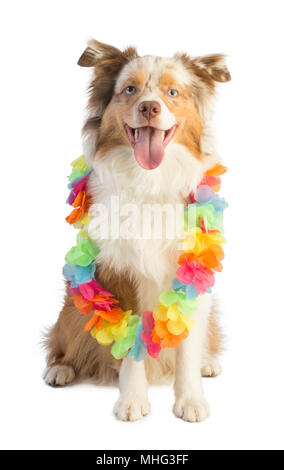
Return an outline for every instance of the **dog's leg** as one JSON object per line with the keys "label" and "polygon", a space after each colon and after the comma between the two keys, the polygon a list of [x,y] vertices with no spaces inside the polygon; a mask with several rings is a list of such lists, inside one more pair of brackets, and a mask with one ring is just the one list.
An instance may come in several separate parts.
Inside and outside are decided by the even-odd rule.
{"label": "dog's leg", "polygon": [[[120,420],[129,421],[137,420],[148,414],[151,409],[148,398],[148,384],[145,370],[144,361],[137,362],[130,358],[124,358],[122,364],[119,377],[120,397],[115,406],[114,410],[116,415]],[[159,287],[152,281],[137,273],[136,276],[139,286],[137,312],[143,312],[146,310],[152,310],[159,295]]]}
{"label": "dog's leg", "polygon": [[216,357],[212,356],[211,356],[207,358],[202,367],[201,372],[203,377],[216,377],[221,374],[222,370],[222,368],[219,361]]}
{"label": "dog's leg", "polygon": [[151,409],[148,398],[148,385],[145,372],[144,361],[136,362],[131,358],[126,357],[123,360],[119,376],[120,397],[115,406],[114,411],[118,419],[125,421],[133,421],[138,420],[149,413]]}
{"label": "dog's leg", "polygon": [[219,375],[222,371],[222,369],[218,359],[218,357],[222,351],[223,347],[224,339],[221,329],[218,323],[218,305],[213,297],[212,307],[210,310],[207,333],[206,343],[206,347],[204,348],[204,352],[201,371],[203,377],[215,377]]}
{"label": "dog's leg", "polygon": [[202,360],[205,344],[209,312],[210,310],[211,296],[206,294],[199,299],[197,311],[194,315],[195,325],[186,340],[182,342],[177,351],[176,364],[175,391],[176,400],[173,410],[175,415],[187,421],[194,422],[201,421],[207,418],[209,414],[209,407],[204,397],[203,392],[201,374]]}
{"label": "dog's leg", "polygon": [[75,372],[73,368],[71,366],[58,363],[59,364],[54,364],[46,368],[45,372],[44,370],[43,378],[48,385],[56,387],[57,386],[64,386],[74,381],[75,377]]}

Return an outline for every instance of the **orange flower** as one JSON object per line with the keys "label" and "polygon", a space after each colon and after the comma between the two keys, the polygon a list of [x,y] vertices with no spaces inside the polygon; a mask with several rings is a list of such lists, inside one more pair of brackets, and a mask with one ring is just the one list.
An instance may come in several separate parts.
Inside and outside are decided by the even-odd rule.
{"label": "orange flower", "polygon": [[227,171],[227,168],[221,164],[219,163],[212,168],[207,171],[206,172],[207,175],[212,176],[219,176],[223,174]]}
{"label": "orange flower", "polygon": [[87,195],[86,192],[82,190],[78,194],[73,204],[74,209],[68,217],[66,217],[66,221],[71,225],[78,221],[83,217],[85,213],[87,213],[90,206],[90,199]]}
{"label": "orange flower", "polygon": [[180,345],[181,341],[185,339],[188,335],[189,333],[186,329],[183,333],[179,335],[173,335],[168,331],[167,326],[167,322],[164,322],[160,320],[156,320],[155,323],[152,336],[153,338],[153,342],[157,342],[155,343],[161,342],[161,345],[162,349],[169,347],[170,348],[174,348]]}
{"label": "orange flower", "polygon": [[224,259],[224,253],[222,247],[218,245],[211,245],[208,249],[203,251],[199,255],[195,255],[192,253],[184,253],[179,257],[178,264],[182,265],[186,264],[186,258],[188,262],[197,261],[201,264],[209,269],[214,271],[221,272],[223,268],[220,261]]}
{"label": "orange flower", "polygon": [[171,335],[170,334],[165,337],[162,341],[161,343],[161,347],[162,349],[167,348],[175,348],[179,346],[183,340],[187,338],[189,334],[189,332],[188,331],[184,331],[181,335],[177,336]]}
{"label": "orange flower", "polygon": [[221,186],[221,180],[219,176],[223,174],[227,171],[227,168],[221,164],[218,164],[214,166],[214,167],[207,171],[203,177],[201,184],[204,184],[209,186],[214,190],[212,191],[217,192],[220,190]]}
{"label": "orange flower", "polygon": [[98,330],[102,325],[105,320],[111,323],[119,323],[124,316],[123,310],[119,307],[113,307],[110,311],[98,310],[94,310],[93,303],[90,301],[86,301],[80,296],[72,296],[71,298],[79,311],[84,317],[94,311],[93,315],[90,319],[85,325],[84,330],[89,331],[95,326]]}
{"label": "orange flower", "polygon": [[118,323],[123,319],[124,315],[124,314],[123,310],[119,307],[115,307],[110,310],[111,311],[95,310],[95,313],[100,316],[104,319],[110,323]]}
{"label": "orange flower", "polygon": [[101,317],[95,312],[87,323],[85,324],[84,329],[85,332],[89,332],[94,326],[97,329],[101,328],[104,322],[104,319]]}
{"label": "orange flower", "polygon": [[87,315],[93,311],[93,303],[89,301],[85,301],[82,297],[81,295],[79,296],[71,296],[71,298],[79,311],[83,316],[86,315]]}

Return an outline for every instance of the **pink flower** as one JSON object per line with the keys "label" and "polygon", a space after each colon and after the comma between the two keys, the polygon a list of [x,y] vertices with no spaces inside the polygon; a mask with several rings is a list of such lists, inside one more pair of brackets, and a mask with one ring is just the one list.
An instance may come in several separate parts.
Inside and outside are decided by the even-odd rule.
{"label": "pink flower", "polygon": [[214,285],[214,274],[207,268],[202,265],[196,261],[188,262],[186,257],[186,264],[182,265],[177,272],[177,279],[183,284],[188,285],[192,283],[197,291],[201,294],[206,293],[207,289]]}
{"label": "pink flower", "polygon": [[109,311],[114,307],[117,302],[115,300],[108,297],[100,296],[96,296],[93,300],[92,298],[93,306],[94,310]]}
{"label": "pink flower", "polygon": [[88,300],[92,300],[95,296],[100,295],[104,296],[113,297],[113,294],[110,293],[102,288],[98,282],[94,280],[90,281],[92,282],[85,283],[80,285],[79,288],[80,292],[85,299]]}
{"label": "pink flower", "polygon": [[154,327],[154,323],[153,314],[151,311],[145,311],[142,316],[142,324],[144,329],[141,333],[141,338],[145,343],[147,347],[147,351],[149,355],[155,359],[159,359],[159,354],[161,350],[161,346],[160,343],[157,343],[153,342],[152,336],[152,332]]}
{"label": "pink flower", "polygon": [[86,189],[87,181],[89,175],[86,175],[84,176],[78,180],[73,182],[71,185],[72,189],[68,198],[68,204],[73,205],[74,202],[76,198],[80,191],[84,191]]}
{"label": "pink flower", "polygon": [[95,310],[110,311],[115,305],[118,301],[114,299],[112,294],[102,288],[98,282],[93,279],[91,282],[81,284],[76,288],[72,288],[69,284],[69,291],[72,296],[81,296],[85,302],[93,302],[93,309]]}
{"label": "pink flower", "polygon": [[144,330],[153,332],[152,331],[154,327],[154,323],[153,312],[149,311],[145,311],[142,316],[142,323]]}

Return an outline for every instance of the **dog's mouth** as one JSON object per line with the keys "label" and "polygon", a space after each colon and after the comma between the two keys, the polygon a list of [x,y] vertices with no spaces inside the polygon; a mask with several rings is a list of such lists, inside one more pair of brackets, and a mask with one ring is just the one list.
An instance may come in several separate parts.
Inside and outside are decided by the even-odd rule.
{"label": "dog's mouth", "polygon": [[174,136],[177,126],[176,124],[169,129],[164,131],[151,126],[148,126],[136,128],[132,128],[125,123],[125,128],[130,142],[134,150],[135,159],[140,166],[145,169],[150,170],[157,168],[161,163],[164,157],[165,149]]}

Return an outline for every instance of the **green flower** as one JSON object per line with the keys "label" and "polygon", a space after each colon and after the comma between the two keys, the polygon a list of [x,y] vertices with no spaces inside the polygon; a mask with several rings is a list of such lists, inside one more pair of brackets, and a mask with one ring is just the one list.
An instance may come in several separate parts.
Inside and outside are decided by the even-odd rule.
{"label": "green flower", "polygon": [[136,336],[136,332],[138,327],[139,321],[139,316],[137,315],[131,315],[129,319],[127,332],[125,337],[122,339],[115,342],[112,347],[111,352],[113,356],[117,359],[121,359],[128,354],[129,349],[131,349],[133,345]]}
{"label": "green flower", "polygon": [[93,241],[88,238],[81,233],[78,233],[76,241],[77,241],[77,245],[71,248],[71,249],[67,254],[65,258],[66,262],[71,266],[76,266],[74,265],[83,266],[87,266],[95,259],[99,252],[99,250],[96,246]]}

